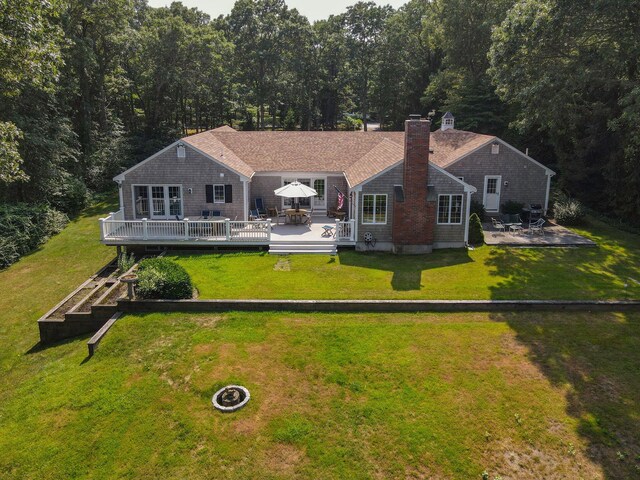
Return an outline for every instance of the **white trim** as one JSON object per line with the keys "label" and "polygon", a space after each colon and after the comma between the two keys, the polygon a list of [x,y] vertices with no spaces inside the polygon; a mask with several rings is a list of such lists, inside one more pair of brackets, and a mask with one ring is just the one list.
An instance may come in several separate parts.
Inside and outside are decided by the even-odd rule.
{"label": "white trim", "polygon": [[[364,209],[365,202],[364,201],[364,196],[374,196],[373,207],[373,214],[374,222],[364,222],[364,211],[362,211],[362,225],[387,225],[389,203],[388,205],[388,194],[368,193],[363,193],[362,205],[362,209]],[[384,222],[376,221],[376,203],[377,197],[382,197],[383,195],[385,198],[385,205]]]}
{"label": "white trim", "polygon": [[[453,193],[455,194],[438,194],[438,200],[436,204],[436,225],[461,225],[463,220],[462,205],[464,198],[464,194],[459,194]],[[442,197],[449,197],[448,216],[449,222],[439,222],[439,214],[440,198]],[[451,198],[454,196],[460,196],[461,203],[460,222],[451,222],[452,210],[453,203]]]}
{"label": "white trim", "polygon": [[467,193],[466,206],[466,218],[465,222],[464,241],[465,245],[468,245],[469,227],[470,210],[470,206],[471,196],[472,192],[465,192]]}
{"label": "white trim", "polygon": [[118,183],[119,201],[119,210],[123,211],[124,213],[124,199],[123,186],[123,182],[118,180],[117,185]]}
{"label": "white trim", "polygon": [[363,181],[355,185],[351,185],[347,174],[344,171],[343,174],[350,189],[353,189],[364,185],[384,174],[396,167],[404,162],[404,159],[401,160],[377,173]]}
{"label": "white trim", "polygon": [[553,176],[557,173],[550,169],[519,150],[515,147],[506,142],[498,137],[492,136],[485,142],[479,146],[463,155],[459,157],[447,164],[444,168],[448,168],[469,156],[475,153],[485,147],[490,143],[497,142],[502,144],[524,157],[526,159],[545,170],[546,174]]}
{"label": "white trim", "polygon": [[464,191],[473,193],[477,192],[477,188],[463,181],[462,181],[457,177],[449,172],[438,166],[432,163],[428,164],[439,172],[444,174],[453,180],[460,184],[464,186]]}
{"label": "white trim", "polygon": [[[500,203],[502,184],[502,175],[484,175],[483,198],[483,205],[487,213],[488,212],[493,212],[491,213],[499,212],[500,208]],[[489,210],[486,205],[487,184],[489,178],[493,178],[497,179],[496,186],[498,197],[498,204],[497,209],[493,210]]]}
{"label": "white trim", "polygon": [[249,181],[248,179],[246,180],[241,180],[243,184],[243,221],[248,221],[249,199],[249,191],[248,187]]}
{"label": "white trim", "polygon": [[[153,184],[138,183],[134,184],[131,184],[132,206],[133,219],[138,220],[143,218],[154,219],[170,219],[175,216],[170,214],[170,208],[168,192],[168,187],[178,187],[180,190],[180,213],[177,217],[184,218],[184,190],[182,184]],[[153,200],[151,187],[165,187],[167,195],[163,197],[165,202],[165,216],[153,216]],[[148,216],[139,218],[137,217],[136,208],[135,187],[147,187],[147,196],[149,212]]]}
{"label": "white trim", "polygon": [[168,146],[126,170],[113,178],[114,181],[124,181],[127,174],[159,156],[180,143],[182,143],[208,159],[220,166],[240,176],[240,180],[247,179],[250,178],[244,175],[206,153],[195,147],[189,143],[181,139],[174,142]]}
{"label": "white trim", "polygon": [[544,209],[544,215],[548,214],[547,213],[549,201],[550,194],[550,190],[551,178],[554,175],[548,174],[547,175],[547,183],[545,196]]}
{"label": "white trim", "polygon": [[315,171],[311,172],[283,171],[256,171],[253,176],[275,177],[279,176],[283,177],[300,176],[298,177],[321,176],[344,176],[344,172],[338,171]]}
{"label": "white trim", "polygon": [[[225,190],[225,184],[213,184],[213,204],[224,204],[226,199]],[[222,187],[222,201],[216,201],[216,187]]]}

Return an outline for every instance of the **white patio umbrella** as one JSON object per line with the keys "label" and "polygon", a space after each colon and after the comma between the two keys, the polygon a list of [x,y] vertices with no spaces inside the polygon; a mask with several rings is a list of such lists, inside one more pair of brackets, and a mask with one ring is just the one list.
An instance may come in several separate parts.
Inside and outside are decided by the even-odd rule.
{"label": "white patio umbrella", "polygon": [[306,198],[318,195],[315,189],[296,181],[274,190],[275,195],[284,197],[289,198]]}

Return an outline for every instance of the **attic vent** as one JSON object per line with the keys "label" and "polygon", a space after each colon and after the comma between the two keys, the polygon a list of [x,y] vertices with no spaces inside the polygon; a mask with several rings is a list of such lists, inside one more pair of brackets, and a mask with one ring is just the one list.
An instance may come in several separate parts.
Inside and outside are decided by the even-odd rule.
{"label": "attic vent", "polygon": [[186,156],[186,152],[185,147],[184,145],[180,143],[177,147],[177,157],[180,158],[185,158]]}
{"label": "attic vent", "polygon": [[499,154],[500,147],[498,143],[493,143],[491,147],[491,153],[494,154]]}

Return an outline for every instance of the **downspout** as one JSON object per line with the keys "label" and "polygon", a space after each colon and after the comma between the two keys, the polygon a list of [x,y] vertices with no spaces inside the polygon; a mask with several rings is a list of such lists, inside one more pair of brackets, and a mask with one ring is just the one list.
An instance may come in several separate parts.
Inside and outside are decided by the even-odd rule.
{"label": "downspout", "polygon": [[248,213],[249,197],[248,184],[248,180],[244,179],[242,180],[243,184],[243,221],[248,221]]}
{"label": "downspout", "polygon": [[548,208],[549,199],[550,193],[550,186],[552,174],[548,171],[546,172],[547,178],[547,184],[545,197],[544,210],[544,215],[546,216]]}
{"label": "downspout", "polygon": [[469,224],[470,208],[471,194],[472,192],[468,190],[467,192],[466,211],[465,231],[464,234],[464,242],[465,246],[468,245]]}

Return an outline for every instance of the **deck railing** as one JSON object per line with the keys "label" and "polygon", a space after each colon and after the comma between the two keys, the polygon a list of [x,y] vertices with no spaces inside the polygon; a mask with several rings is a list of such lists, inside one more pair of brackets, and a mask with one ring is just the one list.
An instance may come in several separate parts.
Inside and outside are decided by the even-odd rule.
{"label": "deck railing", "polygon": [[339,241],[355,241],[355,221],[353,220],[342,221],[336,220],[336,239]]}
{"label": "deck railing", "polygon": [[130,241],[171,240],[196,241],[200,240],[215,243],[222,243],[229,242],[238,243],[269,242],[271,237],[271,223],[267,221],[233,221],[229,219],[213,220],[201,220],[191,221],[187,219],[181,220],[124,220],[119,212],[115,212],[104,218],[100,219],[102,240],[120,242]]}

